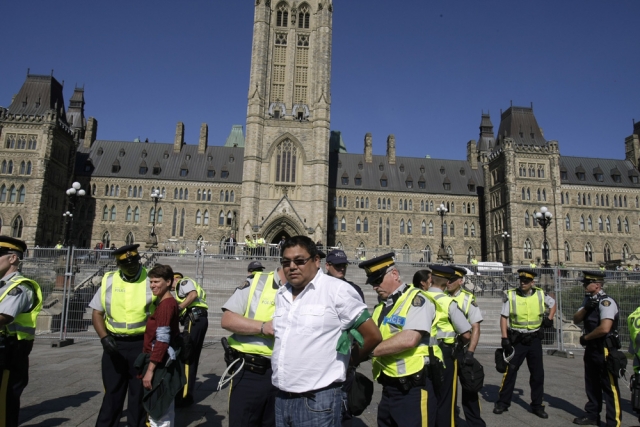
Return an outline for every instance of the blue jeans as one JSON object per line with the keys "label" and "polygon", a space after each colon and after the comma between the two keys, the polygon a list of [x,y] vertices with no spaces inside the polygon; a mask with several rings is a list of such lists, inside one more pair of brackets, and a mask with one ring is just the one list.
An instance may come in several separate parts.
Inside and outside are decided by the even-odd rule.
{"label": "blue jeans", "polygon": [[339,427],[341,424],[341,408],[343,401],[343,393],[340,385],[317,392],[313,392],[306,396],[301,395],[292,397],[283,392],[279,392],[276,398],[275,410],[276,424],[277,427]]}

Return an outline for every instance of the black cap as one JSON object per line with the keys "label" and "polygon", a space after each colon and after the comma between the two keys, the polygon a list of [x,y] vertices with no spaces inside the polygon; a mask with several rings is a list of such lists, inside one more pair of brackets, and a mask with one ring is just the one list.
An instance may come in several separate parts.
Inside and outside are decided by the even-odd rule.
{"label": "black cap", "polygon": [[461,278],[465,277],[468,272],[466,268],[456,266],[452,266],[450,267],[454,270],[454,274],[458,277],[456,278]]}
{"label": "black cap", "polygon": [[21,257],[22,255],[27,249],[27,244],[23,241],[12,237],[6,236],[0,236],[0,254],[4,255],[12,252],[19,253]]}
{"label": "black cap", "polygon": [[323,259],[327,258],[327,256],[324,252],[319,249],[317,249],[317,255],[321,258],[319,259]]}
{"label": "black cap", "polygon": [[182,273],[175,271],[174,272],[174,278],[184,278],[184,275]]}
{"label": "black cap", "polygon": [[517,270],[518,273],[520,278],[522,279],[533,280],[536,276],[537,278],[537,273],[531,269],[522,268],[522,269]]}
{"label": "black cap", "polygon": [[258,261],[253,261],[248,265],[247,270],[249,272],[258,271],[262,271],[266,268]]}
{"label": "black cap", "polygon": [[366,284],[371,284],[382,277],[386,274],[388,268],[395,265],[394,257],[396,253],[392,252],[366,261],[361,262],[357,267],[364,269],[367,276]]}
{"label": "black cap", "polygon": [[326,259],[326,262],[339,265],[342,264],[346,264],[348,263],[348,259],[346,254],[343,250],[337,249],[336,250],[332,250],[328,255]]}
{"label": "black cap", "polygon": [[138,261],[140,257],[138,251],[139,244],[135,244],[131,245],[126,245],[116,249],[112,252],[117,262],[129,262]]}
{"label": "black cap", "polygon": [[603,283],[606,276],[604,272],[598,271],[582,271],[583,277],[582,282],[585,287],[589,284],[594,282]]}
{"label": "black cap", "polygon": [[432,271],[432,276],[435,276],[444,278],[449,279],[456,275],[454,268],[444,265],[430,265],[431,273]]}

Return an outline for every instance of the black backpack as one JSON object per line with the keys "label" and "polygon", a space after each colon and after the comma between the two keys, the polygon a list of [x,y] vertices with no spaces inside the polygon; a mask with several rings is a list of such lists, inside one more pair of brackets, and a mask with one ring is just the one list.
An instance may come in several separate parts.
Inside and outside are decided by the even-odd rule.
{"label": "black backpack", "polygon": [[462,364],[459,371],[461,386],[464,390],[477,393],[482,389],[484,382],[484,376],[485,378],[483,367],[478,360],[474,358],[472,365]]}

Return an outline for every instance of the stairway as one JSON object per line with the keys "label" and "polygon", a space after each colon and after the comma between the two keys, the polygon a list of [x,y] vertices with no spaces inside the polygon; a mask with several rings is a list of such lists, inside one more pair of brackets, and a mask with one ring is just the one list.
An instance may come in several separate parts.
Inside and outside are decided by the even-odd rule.
{"label": "stairway", "polygon": [[483,321],[481,324],[481,333],[478,347],[489,348],[499,347],[501,343],[500,321],[503,301],[501,298],[477,297],[476,301],[481,311],[483,317]]}

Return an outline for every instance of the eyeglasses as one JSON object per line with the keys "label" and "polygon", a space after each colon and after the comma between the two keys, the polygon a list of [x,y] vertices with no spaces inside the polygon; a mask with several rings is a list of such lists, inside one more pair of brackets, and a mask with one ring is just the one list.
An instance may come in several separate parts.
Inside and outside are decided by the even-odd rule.
{"label": "eyeglasses", "polygon": [[280,262],[283,268],[289,268],[291,263],[293,262],[296,266],[300,266],[305,265],[310,259],[314,258],[310,256],[310,257],[302,259],[302,258],[296,259],[292,259],[292,260],[283,258]]}
{"label": "eyeglasses", "polygon": [[371,286],[375,287],[380,286],[386,275],[392,271],[393,271],[393,269],[389,269],[391,270],[388,270],[380,277],[371,283]]}

